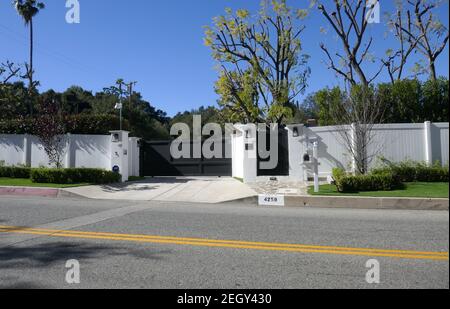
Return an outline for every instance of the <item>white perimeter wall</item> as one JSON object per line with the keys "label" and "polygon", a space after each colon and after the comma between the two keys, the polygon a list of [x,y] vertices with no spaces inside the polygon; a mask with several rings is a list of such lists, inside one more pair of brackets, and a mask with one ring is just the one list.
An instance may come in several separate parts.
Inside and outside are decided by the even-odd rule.
{"label": "white perimeter wall", "polygon": [[[66,135],[66,145],[63,151],[63,163],[64,167],[91,168],[99,168],[107,170],[112,170],[111,155],[111,151],[112,139],[110,135]],[[8,166],[21,165],[25,165],[33,167],[49,167],[49,160],[38,138],[34,136],[24,135],[13,135],[9,134],[5,135],[0,134],[0,162]],[[130,138],[129,147],[126,152],[128,156],[128,170],[130,176],[139,176],[139,147],[137,138]]]}
{"label": "white perimeter wall", "polygon": [[[432,163],[438,161],[445,165],[449,165],[449,123],[421,123],[417,124],[389,124],[375,125],[373,131],[373,140],[370,145],[368,151],[369,155],[373,157],[370,167],[372,168],[379,164],[379,158],[383,157],[393,162],[401,162],[407,160]],[[326,127],[304,128],[304,132],[305,136],[316,137],[319,139],[319,158],[320,166],[319,170],[322,175],[330,175],[333,168],[338,166],[351,172],[352,161],[351,156],[343,141],[342,134],[339,133],[339,127],[330,126]],[[345,128],[350,135],[351,126]],[[427,134],[430,134],[430,142],[427,143]]]}
{"label": "white perimeter wall", "polygon": [[[372,158],[370,168],[376,167],[380,162],[380,158],[383,157],[393,162],[400,162],[408,160],[420,162],[433,163],[438,161],[445,165],[449,165],[449,123],[432,123],[428,122],[416,124],[390,124],[376,125],[372,132],[373,140],[369,147],[368,153]],[[311,177],[313,173],[311,164],[303,162],[304,155],[308,152],[308,148],[312,147],[312,142],[319,141],[319,173],[321,177],[331,176],[333,168],[340,167],[352,173],[354,166],[353,159],[343,137],[345,131],[350,137],[352,133],[352,126],[337,126],[307,128],[303,125],[291,125],[287,127],[289,135],[289,150],[290,180],[304,181]],[[239,132],[232,138],[233,152],[233,176],[242,178],[249,182],[256,180],[256,160],[247,160],[250,152],[245,149],[245,145],[251,143],[256,149],[256,141],[247,140],[242,133],[251,127],[247,125],[235,125]],[[294,128],[297,128],[298,136],[294,132]]]}

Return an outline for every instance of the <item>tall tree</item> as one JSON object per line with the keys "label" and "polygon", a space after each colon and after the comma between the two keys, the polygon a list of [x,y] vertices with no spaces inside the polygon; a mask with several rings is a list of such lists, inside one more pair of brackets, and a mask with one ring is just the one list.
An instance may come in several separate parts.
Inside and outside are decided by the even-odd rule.
{"label": "tall tree", "polygon": [[342,52],[337,51],[334,55],[324,43],[321,43],[321,48],[325,53],[329,61],[329,68],[333,70],[341,77],[352,85],[361,84],[367,86],[378,77],[384,67],[382,63],[380,69],[369,77],[368,71],[364,67],[365,62],[375,60],[371,53],[371,49],[373,42],[373,38],[367,31],[370,21],[368,17],[373,13],[376,7],[376,2],[369,2],[365,0],[333,0],[334,5],[326,6],[319,1],[319,10],[328,22],[342,43]]}
{"label": "tall tree", "polygon": [[[33,79],[34,71],[33,60],[34,38],[33,19],[41,10],[45,8],[45,4],[36,0],[14,0],[13,3],[19,15],[24,19],[25,25],[29,27],[30,34],[29,41],[30,39],[29,62],[26,66],[26,76],[29,82],[29,92],[31,97],[33,89],[36,85]],[[30,110],[30,114],[34,113],[33,112],[32,101],[29,97]]]}
{"label": "tall tree", "polygon": [[[205,43],[212,48],[214,58],[220,63],[221,76],[218,84],[219,94],[224,93],[229,98],[221,97],[230,101],[226,103],[235,107],[239,106],[246,118],[251,119],[257,117],[263,121],[281,123],[285,117],[292,112],[289,106],[299,94],[305,90],[310,72],[307,63],[309,56],[302,53],[302,46],[300,37],[305,27],[298,21],[306,16],[306,10],[295,11],[287,5],[285,0],[262,1],[261,8],[258,14],[252,16],[249,11],[241,9],[234,12],[230,9],[226,9],[226,14],[215,18],[214,27],[207,27]],[[252,109],[256,104],[258,110],[256,114]],[[248,101],[240,102],[243,98]]]}
{"label": "tall tree", "polygon": [[439,8],[440,0],[408,0],[407,3],[408,8],[406,10],[403,6],[399,6],[395,23],[395,27],[402,31],[396,36],[400,40],[406,40],[411,48],[420,52],[427,59],[427,71],[430,75],[430,80],[437,81],[436,62],[437,58],[441,55],[448,43],[449,39],[449,31],[434,13],[437,8]]}

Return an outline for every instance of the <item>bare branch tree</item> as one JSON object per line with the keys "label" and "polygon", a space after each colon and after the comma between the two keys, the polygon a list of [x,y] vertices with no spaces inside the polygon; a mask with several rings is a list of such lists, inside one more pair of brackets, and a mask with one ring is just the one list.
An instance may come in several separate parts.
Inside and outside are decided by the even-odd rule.
{"label": "bare branch tree", "polygon": [[406,17],[400,17],[394,25],[401,31],[403,39],[407,41],[410,46],[414,46],[414,50],[418,51],[425,57],[428,62],[428,71],[432,80],[437,80],[436,63],[437,58],[441,55],[448,43],[449,39],[449,32],[448,30],[433,13],[433,10],[438,9],[440,1],[436,0],[432,1],[420,0],[408,0],[407,2],[410,8],[406,11]]}
{"label": "bare branch tree", "polygon": [[377,97],[376,90],[358,85],[344,92],[342,98],[340,105],[330,111],[332,115],[338,123],[336,131],[341,138],[342,144],[350,154],[355,164],[354,168],[356,173],[361,174],[367,174],[370,164],[379,153],[378,149],[375,148],[374,139],[374,126],[382,121],[384,113],[384,107],[381,101]]}
{"label": "bare branch tree", "polygon": [[329,68],[335,71],[337,75],[343,77],[345,81],[355,85],[360,83],[367,86],[378,77],[384,67],[381,63],[380,68],[373,76],[368,76],[363,67],[364,62],[370,59],[370,52],[373,42],[373,38],[367,36],[367,30],[369,23],[368,16],[375,10],[376,2],[368,5],[366,0],[334,0],[334,7],[327,9],[324,4],[319,4],[318,8],[329,23],[336,34],[342,43],[344,55],[338,52],[333,55],[323,42],[320,46],[325,53],[328,59]]}
{"label": "bare branch tree", "polygon": [[7,61],[6,63],[2,63],[0,66],[0,78],[1,76],[0,84],[4,85],[8,83],[12,78],[17,77],[20,75],[21,68],[20,67],[15,65],[13,62]]}
{"label": "bare branch tree", "polygon": [[393,83],[402,79],[405,71],[405,67],[410,56],[416,49],[420,41],[424,35],[420,35],[415,38],[405,35],[403,29],[405,22],[408,32],[412,32],[411,15],[409,11],[406,14],[406,19],[405,21],[402,13],[403,9],[401,5],[398,5],[394,16],[390,18],[388,23],[390,28],[398,42],[399,46],[397,50],[389,49],[386,53],[388,58],[382,60],[388,72],[391,82]]}

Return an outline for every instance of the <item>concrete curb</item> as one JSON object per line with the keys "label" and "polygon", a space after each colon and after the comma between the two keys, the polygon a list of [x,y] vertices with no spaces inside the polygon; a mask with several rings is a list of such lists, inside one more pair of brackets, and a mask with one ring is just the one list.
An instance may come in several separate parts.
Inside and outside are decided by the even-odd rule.
{"label": "concrete curb", "polygon": [[246,204],[257,205],[258,203],[258,196],[250,196],[252,197],[247,197],[238,199],[230,200],[217,203],[218,204],[224,204],[222,205],[241,203]]}
{"label": "concrete curb", "polygon": [[69,192],[63,189],[55,188],[50,188],[28,187],[0,187],[0,196],[13,196],[32,197],[36,197],[59,198],[76,198],[80,199],[81,198],[86,199],[86,197]]}
{"label": "concrete curb", "polygon": [[285,196],[285,202],[287,207],[299,207],[336,208],[359,209],[375,209],[408,210],[430,210],[449,211],[449,199],[414,198],[389,198],[367,197],[344,197],[322,196]]}
{"label": "concrete curb", "polygon": [[21,187],[0,187],[0,196],[18,196],[41,197],[50,197],[55,198],[57,197],[59,193],[59,189],[49,188],[43,188]]}

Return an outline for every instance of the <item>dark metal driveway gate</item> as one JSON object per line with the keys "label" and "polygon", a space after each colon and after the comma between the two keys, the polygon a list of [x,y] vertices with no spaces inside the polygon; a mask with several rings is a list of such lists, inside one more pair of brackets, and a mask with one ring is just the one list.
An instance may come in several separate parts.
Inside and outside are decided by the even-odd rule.
{"label": "dark metal driveway gate", "polygon": [[[141,175],[144,176],[206,176],[232,176],[232,163],[231,159],[207,159],[202,156],[202,158],[192,159],[173,159],[170,153],[170,149],[172,141],[148,141],[141,144]],[[223,158],[225,158],[225,143],[230,141],[223,141],[222,150],[223,148]],[[193,150],[192,141],[191,143],[191,155]]]}

